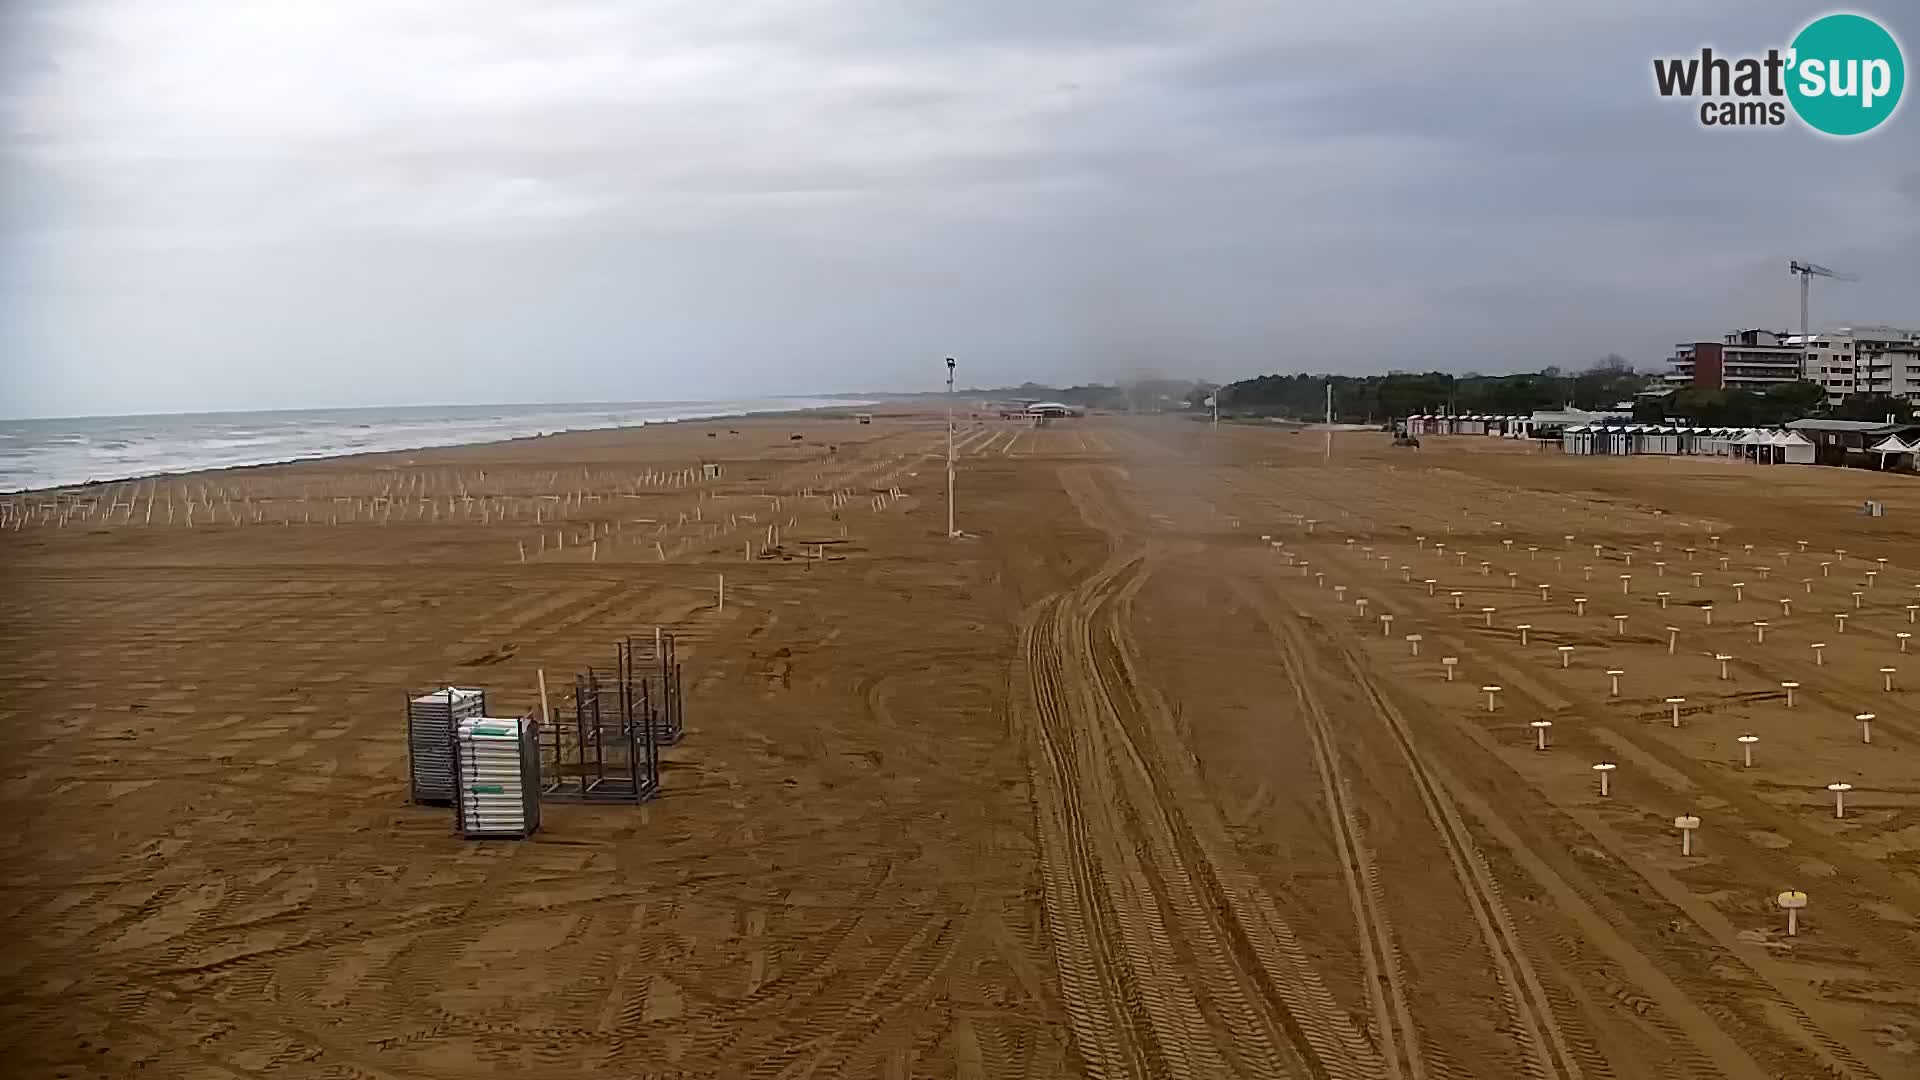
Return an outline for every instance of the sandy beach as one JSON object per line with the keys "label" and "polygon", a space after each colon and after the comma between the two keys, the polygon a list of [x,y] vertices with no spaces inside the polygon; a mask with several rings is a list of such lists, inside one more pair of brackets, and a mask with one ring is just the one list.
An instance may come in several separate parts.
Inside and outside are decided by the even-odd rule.
{"label": "sandy beach", "polygon": [[[1155,417],[961,423],[959,540],[946,537],[943,417],[895,407],[863,426],[848,416],[745,417],[220,472],[16,499],[0,536],[0,811],[6,815],[0,1044],[18,1077],[402,1078],[541,1077],[1908,1077],[1920,1063],[1920,640],[1920,525],[1920,485],[1871,473],[1703,460],[1573,458],[1495,439],[1436,438],[1412,452],[1377,434],[1321,434]],[[661,796],[641,806],[552,805],[531,841],[459,839],[449,810],[409,805],[403,690],[445,684],[486,687],[497,714],[536,708],[537,682],[612,663],[616,639],[674,633],[687,679],[687,738],[664,753]],[[1794,937],[1776,895],[1808,894]],[[1682,855],[1679,816],[1700,821]]]}

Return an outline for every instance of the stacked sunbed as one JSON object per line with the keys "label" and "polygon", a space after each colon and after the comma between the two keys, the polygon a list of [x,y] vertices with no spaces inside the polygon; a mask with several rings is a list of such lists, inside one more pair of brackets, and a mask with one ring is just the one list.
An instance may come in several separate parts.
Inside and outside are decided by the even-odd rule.
{"label": "stacked sunbed", "polygon": [[458,831],[467,838],[526,838],[539,828],[540,771],[537,722],[530,716],[517,719],[477,717],[460,721],[454,739],[456,775],[455,806]]}
{"label": "stacked sunbed", "polygon": [[454,798],[453,736],[457,724],[467,719],[485,715],[485,696],[483,690],[450,687],[410,697],[408,701],[408,734],[411,798],[416,803],[445,804]]}

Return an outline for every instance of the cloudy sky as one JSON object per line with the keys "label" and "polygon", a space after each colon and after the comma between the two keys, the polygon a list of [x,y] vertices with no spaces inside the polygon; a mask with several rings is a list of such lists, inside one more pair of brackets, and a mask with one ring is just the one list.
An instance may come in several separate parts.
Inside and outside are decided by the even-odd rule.
{"label": "cloudy sky", "polygon": [[[1580,364],[1611,351],[1654,365],[1677,339],[1798,320],[1790,256],[1860,272],[1860,284],[1819,286],[1815,317],[1920,324],[1920,115],[1912,102],[1874,136],[1840,143],[1795,128],[1703,131],[1692,107],[1653,96],[1651,57],[1778,46],[1823,6],[1782,0],[1194,0],[350,0],[304,5],[232,0],[5,0],[0,3],[0,416],[375,404],[713,398],[753,394],[937,388],[949,353],[972,385],[1118,378],[1144,372],[1228,378],[1269,371],[1502,370]],[[1920,16],[1909,0],[1877,0],[1879,14],[1916,54]]]}

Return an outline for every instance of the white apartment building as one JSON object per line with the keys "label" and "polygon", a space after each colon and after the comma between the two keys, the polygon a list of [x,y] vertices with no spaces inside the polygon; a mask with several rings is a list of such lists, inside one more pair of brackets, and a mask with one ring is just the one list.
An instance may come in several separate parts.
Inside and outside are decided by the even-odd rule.
{"label": "white apartment building", "polygon": [[1855,363],[1854,342],[1851,334],[1834,330],[1802,338],[1799,334],[1785,337],[1783,342],[1797,348],[1805,344],[1806,357],[1802,377],[1824,387],[1829,403],[1837,404],[1855,391]]}
{"label": "white apartment building", "polygon": [[1856,358],[1855,391],[1859,393],[1886,394],[1906,400],[1920,399],[1920,331],[1883,326],[1867,327],[1852,327]]}
{"label": "white apartment building", "polygon": [[1904,399],[1920,399],[1920,331],[1881,325],[1837,326],[1804,339],[1797,335],[1786,337],[1783,342],[1797,348],[1806,343],[1803,377],[1824,387],[1830,403],[1837,403],[1852,394],[1886,394]]}

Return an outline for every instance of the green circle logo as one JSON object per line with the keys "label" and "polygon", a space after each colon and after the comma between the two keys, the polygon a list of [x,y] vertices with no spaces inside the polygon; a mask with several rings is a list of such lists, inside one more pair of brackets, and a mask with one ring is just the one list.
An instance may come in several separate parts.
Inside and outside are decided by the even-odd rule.
{"label": "green circle logo", "polygon": [[1832,14],[1816,20],[1800,31],[1791,44],[1791,70],[1787,92],[1794,110],[1807,125],[1827,135],[1846,137],[1864,134],[1881,125],[1896,112],[1904,87],[1904,61],[1894,36],[1874,20],[1855,14]]}

